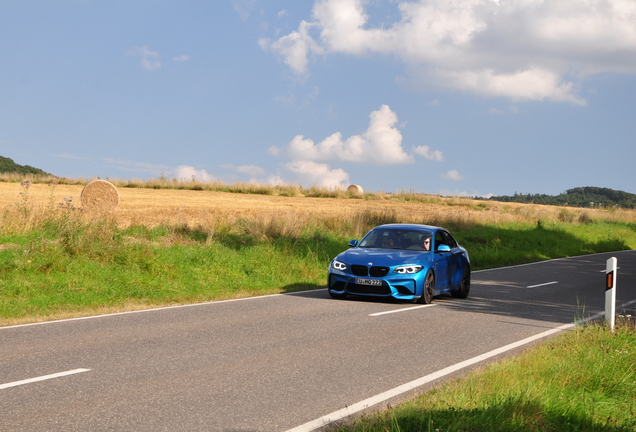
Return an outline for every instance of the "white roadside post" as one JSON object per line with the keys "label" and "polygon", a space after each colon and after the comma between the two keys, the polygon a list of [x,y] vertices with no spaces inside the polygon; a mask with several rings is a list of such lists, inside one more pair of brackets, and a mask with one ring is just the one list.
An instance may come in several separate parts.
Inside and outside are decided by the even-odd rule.
{"label": "white roadside post", "polygon": [[615,324],[615,312],[616,290],[616,279],[617,259],[613,257],[607,260],[606,271],[606,283],[605,306],[605,314],[606,322],[613,331]]}

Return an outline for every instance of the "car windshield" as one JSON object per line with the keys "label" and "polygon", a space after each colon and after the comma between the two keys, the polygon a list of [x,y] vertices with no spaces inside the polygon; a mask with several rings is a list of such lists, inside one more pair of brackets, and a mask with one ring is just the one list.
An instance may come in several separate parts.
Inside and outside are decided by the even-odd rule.
{"label": "car windshield", "polygon": [[368,233],[361,241],[359,247],[364,248],[401,249],[402,250],[430,251],[431,243],[431,233],[426,231],[390,229],[375,229]]}

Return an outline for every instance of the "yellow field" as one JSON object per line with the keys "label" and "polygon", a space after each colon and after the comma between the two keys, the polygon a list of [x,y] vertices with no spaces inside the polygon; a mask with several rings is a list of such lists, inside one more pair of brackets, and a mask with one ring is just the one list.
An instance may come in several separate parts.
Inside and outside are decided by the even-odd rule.
{"label": "yellow field", "polygon": [[[483,224],[496,225],[507,222],[534,223],[538,220],[562,220],[575,221],[582,217],[631,222],[636,221],[636,210],[620,210],[586,209],[484,201],[462,198],[446,198],[434,196],[417,196],[420,201],[407,201],[409,195],[371,194],[362,199],[334,198],[291,197],[207,191],[136,188],[119,187],[120,203],[112,215],[121,227],[137,224],[151,227],[164,224],[197,227],[213,230],[217,226],[234,222],[240,219],[297,226],[317,221],[336,223],[363,214],[378,214],[387,215],[399,222],[425,223],[439,225],[450,222],[461,225]],[[52,211],[62,211],[60,204],[64,202],[64,197],[70,197],[75,208],[81,208],[80,196],[83,185],[62,185],[32,184],[27,191],[28,202],[43,215]],[[24,188],[18,183],[0,182],[0,211],[7,216],[25,202]]]}

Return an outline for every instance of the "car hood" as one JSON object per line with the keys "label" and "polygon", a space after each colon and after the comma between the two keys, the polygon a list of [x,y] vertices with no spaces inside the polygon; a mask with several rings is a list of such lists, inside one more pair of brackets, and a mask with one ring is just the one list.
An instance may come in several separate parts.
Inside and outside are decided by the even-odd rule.
{"label": "car hood", "polygon": [[368,248],[352,248],[340,254],[335,259],[350,264],[381,266],[386,266],[388,267],[401,265],[412,264],[428,265],[433,260],[433,253],[428,251],[424,252],[420,251],[399,250]]}

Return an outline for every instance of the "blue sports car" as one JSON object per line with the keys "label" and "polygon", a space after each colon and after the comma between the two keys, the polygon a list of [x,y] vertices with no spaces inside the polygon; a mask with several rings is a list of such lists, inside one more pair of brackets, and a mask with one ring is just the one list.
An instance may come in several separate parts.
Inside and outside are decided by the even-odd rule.
{"label": "blue sports car", "polygon": [[448,231],[439,227],[414,224],[389,224],[376,227],[366,234],[360,242],[352,239],[349,243],[350,249],[338,255],[329,265],[328,290],[332,298],[343,299],[348,295],[382,297],[404,300],[414,300],[426,304],[431,303],[434,296],[446,292],[457,298],[465,298],[469,295],[471,270],[468,252],[461,247]]}

